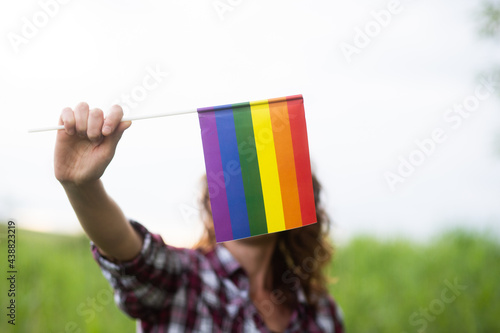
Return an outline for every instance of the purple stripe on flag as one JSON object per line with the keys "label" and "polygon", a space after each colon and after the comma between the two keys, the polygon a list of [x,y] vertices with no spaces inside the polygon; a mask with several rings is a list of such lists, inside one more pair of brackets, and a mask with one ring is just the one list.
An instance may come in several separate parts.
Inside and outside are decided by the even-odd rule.
{"label": "purple stripe on flag", "polygon": [[233,236],[225,183],[225,179],[223,171],[217,129],[215,114],[212,108],[203,108],[198,110],[203,146],[207,175],[207,179],[216,237],[216,242],[221,242],[233,240]]}

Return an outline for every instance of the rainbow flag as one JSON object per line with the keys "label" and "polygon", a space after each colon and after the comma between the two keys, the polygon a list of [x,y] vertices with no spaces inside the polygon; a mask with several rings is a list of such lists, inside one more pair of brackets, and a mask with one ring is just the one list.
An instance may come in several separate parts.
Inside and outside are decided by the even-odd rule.
{"label": "rainbow flag", "polygon": [[303,99],[301,95],[273,99],[198,109],[212,213],[217,243],[301,227],[316,222],[316,215]]}

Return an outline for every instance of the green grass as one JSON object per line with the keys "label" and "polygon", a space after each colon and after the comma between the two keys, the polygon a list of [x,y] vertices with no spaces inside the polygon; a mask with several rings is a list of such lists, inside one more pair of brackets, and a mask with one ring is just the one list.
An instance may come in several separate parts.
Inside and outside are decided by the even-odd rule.
{"label": "green grass", "polygon": [[[329,287],[331,292],[344,311],[347,332],[417,332],[425,327],[424,332],[500,332],[500,243],[487,235],[457,231],[444,234],[425,245],[412,243],[404,240],[381,241],[368,237],[359,237],[337,250],[334,263],[328,273],[337,281]],[[6,324],[6,278],[0,278],[1,312],[0,332],[83,332],[135,332],[135,323],[119,311],[110,298],[111,290],[90,254],[88,240],[84,237],[74,237],[37,233],[18,229],[17,240],[17,306],[16,331]],[[456,280],[467,289],[456,291],[458,296],[447,290],[447,283],[453,284]],[[5,242],[2,238],[0,253],[6,253]],[[426,317],[419,311],[431,307]],[[6,263],[6,255],[1,254],[0,259]],[[6,266],[1,263],[3,274]],[[6,226],[0,225],[3,233]]]}
{"label": "green grass", "polygon": [[[338,249],[334,264],[330,269],[330,275],[338,278],[338,282],[330,286],[330,290],[344,311],[347,332],[469,332],[500,332],[500,322],[498,318],[500,311],[500,245],[498,241],[485,234],[473,234],[462,231],[454,231],[443,234],[426,245],[418,245],[405,241],[381,242],[368,237],[360,237],[354,240],[347,246]],[[455,294],[448,288],[448,283],[455,284],[459,285],[467,288],[455,290]],[[426,313],[420,311],[428,309]]]}
{"label": "green grass", "polygon": [[[110,297],[112,293],[111,289],[91,255],[88,239],[83,236],[75,237],[38,233],[22,230],[17,230],[17,293],[16,297],[17,307],[16,327],[13,331],[11,325],[6,324],[5,310],[1,311],[0,332],[28,332],[32,333],[41,332],[45,333],[88,332],[135,332],[135,322],[119,311]],[[2,309],[6,307],[5,283],[7,279],[2,278],[0,284]],[[1,247],[1,254],[6,253],[4,242]],[[6,226],[1,225],[2,232]],[[5,267],[2,262],[1,268]],[[2,329],[7,326],[7,330]]]}

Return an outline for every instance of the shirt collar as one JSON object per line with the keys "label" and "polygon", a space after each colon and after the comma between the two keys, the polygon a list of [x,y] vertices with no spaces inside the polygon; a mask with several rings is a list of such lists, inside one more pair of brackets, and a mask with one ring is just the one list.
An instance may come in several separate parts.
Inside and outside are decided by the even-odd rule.
{"label": "shirt collar", "polygon": [[[227,248],[222,244],[217,244],[214,249],[214,253],[220,264],[222,272],[221,273],[226,277],[230,277],[239,270],[243,271],[243,270],[240,264],[233,256]],[[302,304],[307,305],[307,300],[303,290],[300,286],[297,291],[297,301]]]}

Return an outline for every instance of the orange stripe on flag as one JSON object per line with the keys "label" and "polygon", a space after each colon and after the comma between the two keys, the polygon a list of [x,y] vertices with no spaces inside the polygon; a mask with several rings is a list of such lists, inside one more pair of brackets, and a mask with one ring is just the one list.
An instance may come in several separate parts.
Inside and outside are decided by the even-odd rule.
{"label": "orange stripe on flag", "polygon": [[269,103],[276,155],[277,163],[278,167],[284,214],[286,229],[291,229],[303,226],[302,219],[296,174],[294,153],[288,112],[287,101],[282,99],[270,99]]}

